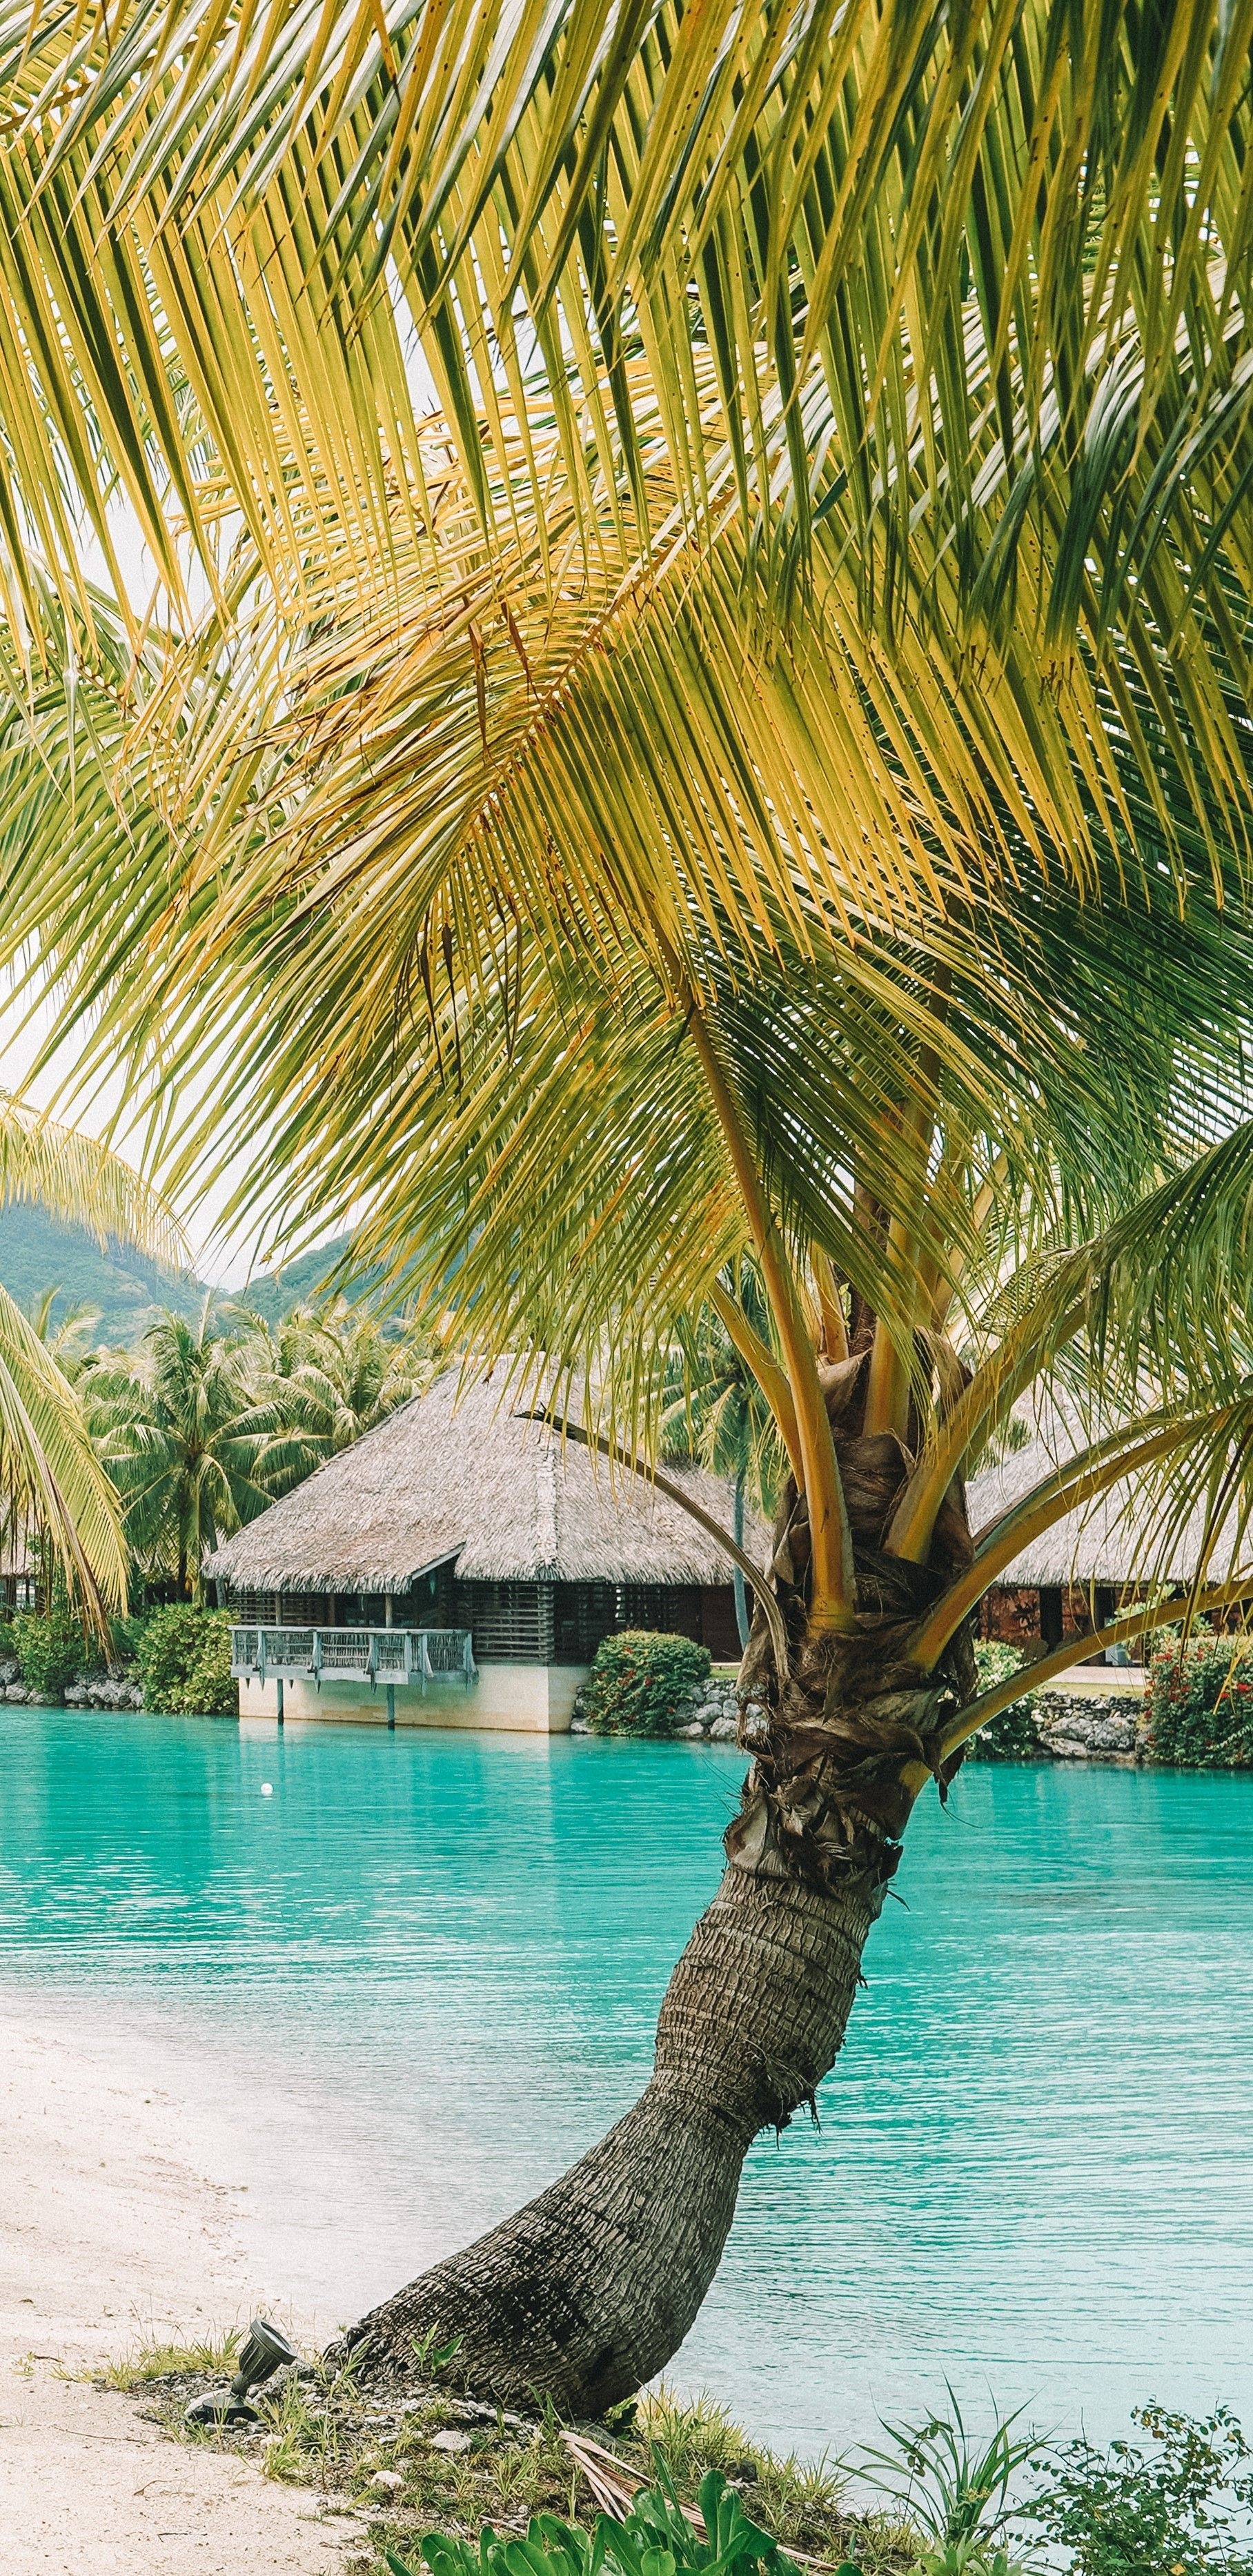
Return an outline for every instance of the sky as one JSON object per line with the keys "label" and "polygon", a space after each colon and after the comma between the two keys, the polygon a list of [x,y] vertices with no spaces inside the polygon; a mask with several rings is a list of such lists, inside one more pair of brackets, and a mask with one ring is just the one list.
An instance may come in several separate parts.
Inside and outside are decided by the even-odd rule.
{"label": "sky", "polygon": [[[64,1051],[55,1065],[31,1079],[31,1070],[51,1029],[51,1016],[43,1007],[34,1017],[11,995],[0,1011],[0,1088],[29,1100],[34,1107],[68,1118],[85,1133],[102,1138],[118,1115],[123,1095],[117,1080],[105,1087],[91,1103],[73,1101],[74,1050]],[[259,1246],[255,1225],[228,1227],[223,1212],[243,1169],[242,1161],[229,1166],[211,1188],[175,1201],[175,1211],[188,1238],[193,1269],[209,1284],[227,1291],[241,1289],[254,1269],[264,1266],[269,1247],[263,1238]],[[131,1161],[140,1162],[143,1150],[143,1135],[122,1117],[108,1141]],[[328,1225],[325,1240],[342,1230]]]}
{"label": "sky", "polygon": [[[31,1016],[28,1003],[16,1000],[11,984],[6,998],[0,987],[0,1090],[28,1099],[34,1107],[67,1119],[92,1136],[103,1137],[117,1119],[122,1100],[121,1084],[114,1081],[89,1102],[74,1098],[75,1048],[65,1050],[54,1067],[32,1078],[32,1069],[51,1033],[53,1014],[42,1006]],[[209,1284],[227,1291],[241,1288],[256,1268],[268,1266],[269,1244],[254,1225],[227,1227],[223,1213],[244,1169],[241,1160],[231,1163],[212,1187],[175,1201],[175,1211],[187,1235],[193,1269]],[[142,620],[157,584],[154,563],[128,502],[120,498],[109,509],[110,533],[130,601]],[[80,549],[87,579],[108,590],[111,581],[97,538],[84,522]],[[143,1135],[122,1118],[108,1139],[116,1150],[138,1164],[143,1154]],[[191,596],[206,586],[193,561],[187,566]],[[327,1226],[324,1241],[342,1232],[342,1225]],[[189,1113],[197,1104],[196,1096],[188,1096]]]}

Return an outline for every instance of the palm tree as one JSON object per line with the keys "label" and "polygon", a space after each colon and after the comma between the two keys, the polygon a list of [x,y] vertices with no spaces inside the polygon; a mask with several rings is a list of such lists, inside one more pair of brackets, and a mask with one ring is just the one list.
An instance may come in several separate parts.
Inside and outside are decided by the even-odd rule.
{"label": "palm tree", "polygon": [[[710,1304],[698,1313],[693,1330],[682,1327],[667,1374],[667,1399],[660,1420],[660,1456],[677,1460],[695,1454],[713,1471],[734,1481],[732,1535],[741,1556],[744,1548],[746,1496],[750,1488],[757,1508],[772,1508],[784,1459],[774,1419],[760,1385],[728,1328],[727,1306],[738,1309],[729,1321],[740,1331],[740,1321],[761,1338],[769,1333],[769,1311],[754,1270],[743,1264],[739,1276],[712,1283]],[[732,1562],[734,1600],[741,1651],[748,1646],[750,1630],[747,1586],[741,1562]]]}
{"label": "palm tree", "polygon": [[410,1326],[393,1327],[368,1308],[354,1307],[340,1294],[322,1308],[296,1307],[272,1335],[262,1328],[244,1356],[258,1403],[269,1410],[274,1425],[259,1459],[257,1471],[270,1493],[278,1494],[366,1432],[429,1384],[435,1365],[427,1338]]}
{"label": "palm tree", "polygon": [[[362,1211],[362,1240],[399,1278],[421,1242],[433,1291],[484,1353],[535,1349],[600,1389],[583,1434],[648,1467],[676,1333],[734,1262],[755,1262],[769,1314],[722,1318],[772,1415],[789,1467],[742,1677],[750,1769],[722,1887],[673,1975],[649,2087],[626,2119],[534,2203],[362,2321],[386,2364],[435,2331],[483,2385],[597,2409],[660,2368],[686,2332],[719,2259],[749,2138],[788,2119],[832,2065],[912,1805],[998,1702],[973,1677],[970,1614],[1027,1538],[1133,1470],[1161,1479],[1162,1518],[1207,1499],[1212,1600],[1241,1592],[1249,1437],[1249,621],[1252,524],[1249,0],[1110,11],[1090,0],[1018,0],[963,13],[869,0],[805,10],[571,0],[548,11],[269,13],[250,0],[203,0],[193,18],[126,0],[108,18],[11,16],[0,252],[15,336],[0,343],[5,477],[39,542],[2,558],[14,661],[39,636],[45,761],[81,777],[90,828],[54,831],[42,769],[15,740],[13,794],[31,825],[9,869],[5,933],[142,1099],[187,1070],[199,1084],[165,1166],[177,1178],[253,1145],[240,1203],[324,1229]],[[993,1529],[967,1529],[964,1479],[1016,1403],[1057,1382],[1077,1427],[1048,1480]],[[75,553],[84,518],[109,558],[114,490],[126,493],[164,587],[151,616],[85,595]]]}
{"label": "palm tree", "polygon": [[271,1496],[259,1470],[268,1440],[277,1428],[272,1409],[258,1403],[246,1369],[246,1317],[206,1296],[195,1321],[166,1310],[145,1334],[138,1368],[120,1362],[96,1371],[90,1383],[90,1421],[100,1455],[122,1500],[127,1545],[150,1579],[174,1577],[180,1597],[203,1598],[202,1559],[220,1540],[265,1506]]}
{"label": "palm tree", "polygon": [[29,1319],[36,1336],[69,1384],[77,1384],[85,1374],[99,1364],[101,1352],[95,1336],[101,1321],[100,1310],[87,1303],[72,1305],[54,1319],[54,1309],[62,1295],[61,1287],[54,1285],[46,1288],[34,1302]]}

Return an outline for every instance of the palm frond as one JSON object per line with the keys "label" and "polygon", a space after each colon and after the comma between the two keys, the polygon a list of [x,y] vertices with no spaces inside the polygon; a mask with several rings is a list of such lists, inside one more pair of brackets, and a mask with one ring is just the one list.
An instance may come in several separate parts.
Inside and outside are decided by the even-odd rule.
{"label": "palm frond", "polygon": [[127,1593],[127,1568],[116,1496],[94,1452],[76,1395],[33,1327],[6,1290],[0,1287],[0,1472],[17,1521],[45,1536],[63,1569],[70,1592],[99,1624],[106,1606],[124,1609]]}

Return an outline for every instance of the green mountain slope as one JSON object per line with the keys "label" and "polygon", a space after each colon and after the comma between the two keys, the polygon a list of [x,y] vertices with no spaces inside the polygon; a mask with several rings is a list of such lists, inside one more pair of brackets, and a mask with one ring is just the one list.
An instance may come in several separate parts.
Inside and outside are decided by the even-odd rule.
{"label": "green mountain slope", "polygon": [[[258,1273],[238,1294],[239,1302],[261,1316],[269,1325],[277,1325],[296,1305],[319,1304],[326,1293],[330,1276],[346,1249],[350,1238],[345,1235],[306,1253],[272,1273]],[[371,1273],[349,1278],[346,1289],[351,1296],[359,1295],[371,1285]]]}
{"label": "green mountain slope", "polygon": [[[88,1229],[64,1224],[31,1204],[0,1207],[0,1280],[19,1304],[28,1309],[51,1287],[60,1291],[52,1320],[63,1320],[71,1308],[86,1305],[100,1314],[95,1338],[106,1345],[130,1346],[137,1342],[162,1307],[190,1316],[197,1312],[207,1286],[192,1273],[169,1273],[143,1255],[113,1241],[104,1250]],[[344,1236],[295,1260],[279,1271],[259,1274],[237,1294],[239,1302],[275,1326],[298,1304],[318,1304],[350,1238]],[[350,1278],[349,1292],[357,1296],[370,1288],[371,1273]]]}
{"label": "green mountain slope", "polygon": [[0,1280],[21,1306],[29,1308],[49,1287],[60,1290],[53,1320],[63,1320],[69,1308],[86,1305],[100,1312],[97,1338],[105,1343],[129,1345],[138,1339],[162,1306],[190,1315],[196,1311],[206,1289],[193,1273],[170,1273],[143,1255],[113,1241],[104,1249],[87,1229],[64,1224],[31,1204],[13,1204],[0,1208]]}

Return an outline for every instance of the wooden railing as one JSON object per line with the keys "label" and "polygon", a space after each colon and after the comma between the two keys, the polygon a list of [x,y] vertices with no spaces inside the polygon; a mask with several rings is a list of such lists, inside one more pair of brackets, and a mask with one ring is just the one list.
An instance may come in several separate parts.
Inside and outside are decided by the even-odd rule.
{"label": "wooden railing", "polygon": [[458,1629],[377,1629],[254,1627],[232,1627],[232,1674],[238,1678],[272,1679],[311,1678],[320,1686],[322,1680],[359,1676],[374,1685],[418,1685],[424,1694],[428,1684],[458,1681],[468,1690],[478,1679],[470,1631]]}

